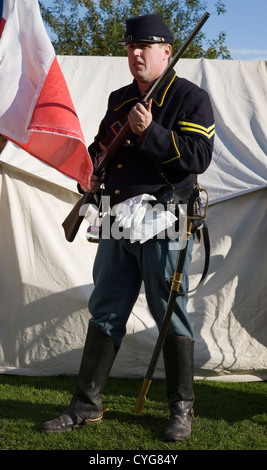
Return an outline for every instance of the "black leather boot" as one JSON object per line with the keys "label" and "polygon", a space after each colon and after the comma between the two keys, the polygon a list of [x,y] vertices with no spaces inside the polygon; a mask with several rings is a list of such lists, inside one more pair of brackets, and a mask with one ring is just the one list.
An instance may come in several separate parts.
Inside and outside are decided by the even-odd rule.
{"label": "black leather boot", "polygon": [[180,441],[189,437],[191,433],[193,414],[194,392],[193,386],[194,368],[194,341],[187,337],[181,336],[167,336],[165,342],[163,349],[163,353],[166,377],[168,402],[170,411],[170,418],[164,433],[164,440],[169,441]]}
{"label": "black leather boot", "polygon": [[70,431],[83,425],[97,424],[101,422],[103,413],[101,392],[105,385],[118,350],[112,341],[99,329],[93,325],[89,324],[83,355],[72,401],[69,406],[58,418],[42,423],[39,429],[45,433]]}

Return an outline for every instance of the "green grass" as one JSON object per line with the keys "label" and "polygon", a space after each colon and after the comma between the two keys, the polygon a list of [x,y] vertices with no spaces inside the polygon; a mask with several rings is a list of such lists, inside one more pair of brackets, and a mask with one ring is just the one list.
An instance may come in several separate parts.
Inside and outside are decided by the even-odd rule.
{"label": "green grass", "polygon": [[40,423],[58,416],[70,402],[76,378],[67,376],[53,377],[32,377],[0,375],[0,450],[121,450],[143,451],[148,450],[172,451],[183,450],[267,450],[266,424],[267,420],[267,382],[235,383],[196,381],[195,386],[195,418],[192,435],[188,440],[178,443],[166,443],[161,440],[168,416],[168,411],[165,399],[165,381],[153,379],[143,412],[138,415],[132,411],[143,380],[131,379],[109,379],[103,394],[104,406],[110,410],[104,414],[104,419],[100,425],[83,427],[72,432],[45,435],[39,432]]}

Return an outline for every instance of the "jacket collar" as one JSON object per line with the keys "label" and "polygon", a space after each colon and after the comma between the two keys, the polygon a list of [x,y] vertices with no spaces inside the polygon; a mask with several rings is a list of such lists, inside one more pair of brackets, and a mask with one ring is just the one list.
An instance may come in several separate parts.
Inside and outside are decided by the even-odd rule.
{"label": "jacket collar", "polygon": [[[123,107],[131,101],[134,106],[134,102],[139,101],[144,97],[146,93],[142,96],[138,87],[137,81],[134,79],[131,85],[127,87],[123,95],[118,103],[114,108],[114,111],[116,111]],[[165,98],[168,91],[174,81],[176,77],[176,73],[172,69],[162,84],[156,92],[153,98],[152,98],[158,107],[161,107],[164,103]]]}

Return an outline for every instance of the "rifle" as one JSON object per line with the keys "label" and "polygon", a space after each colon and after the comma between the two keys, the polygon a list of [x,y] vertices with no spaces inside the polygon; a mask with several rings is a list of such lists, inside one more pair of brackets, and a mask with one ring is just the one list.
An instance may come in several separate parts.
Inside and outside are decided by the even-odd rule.
{"label": "rifle", "polygon": [[[211,14],[206,12],[169,63],[163,72],[154,84],[142,102],[143,106],[147,106],[150,100],[155,94],[167,76],[174,67],[184,52],[200,30]],[[84,218],[84,214],[81,213],[80,209],[85,205],[89,204],[95,198],[95,194],[93,193],[86,192],[78,201],[62,224],[67,241],[72,242],[75,237]],[[126,123],[119,131],[107,148],[98,155],[100,163],[93,170],[94,175],[100,176],[102,172],[114,158],[118,151],[125,141],[131,129],[128,120]]]}

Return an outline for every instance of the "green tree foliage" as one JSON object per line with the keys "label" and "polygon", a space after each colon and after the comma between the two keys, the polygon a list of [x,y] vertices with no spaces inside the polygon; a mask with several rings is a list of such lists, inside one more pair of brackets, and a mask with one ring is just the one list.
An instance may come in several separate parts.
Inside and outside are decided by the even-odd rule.
{"label": "green tree foliage", "polygon": [[[175,38],[174,47],[175,52],[180,47],[206,10],[207,6],[205,0],[69,0],[54,0],[49,7],[45,7],[45,1],[39,1],[43,19],[49,30],[56,53],[60,55],[78,55],[119,56],[126,55],[126,48],[116,46],[115,42],[120,40],[124,37],[125,29],[125,21],[128,17],[150,13],[160,13],[174,34]],[[198,58],[203,57],[213,59],[217,58],[226,59],[231,58],[225,43],[226,37],[224,32],[219,32],[215,39],[208,39],[202,29],[184,54],[183,58]],[[225,5],[219,0],[214,5],[215,9],[214,14],[225,14]]]}

